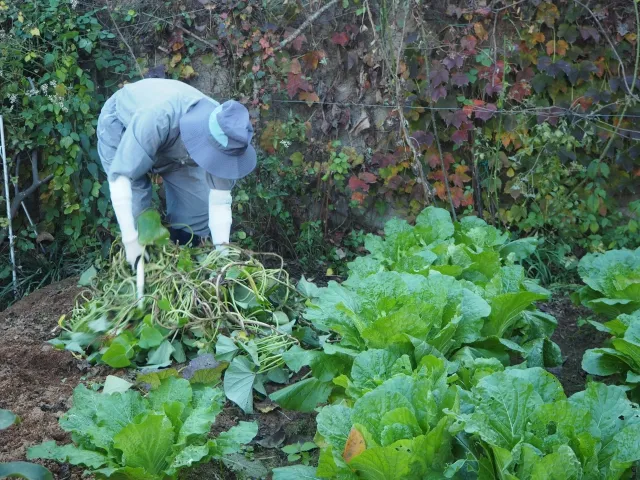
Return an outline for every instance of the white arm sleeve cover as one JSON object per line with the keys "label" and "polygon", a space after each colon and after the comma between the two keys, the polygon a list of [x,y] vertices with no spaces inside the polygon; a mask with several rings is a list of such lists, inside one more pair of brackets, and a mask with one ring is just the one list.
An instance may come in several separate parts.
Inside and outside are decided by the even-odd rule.
{"label": "white arm sleeve cover", "polygon": [[132,192],[130,179],[124,176],[118,176],[115,180],[109,182],[112,202],[118,223],[121,231],[123,244],[125,248],[127,259],[130,263],[135,262],[136,258],[141,255],[142,249],[138,242],[138,234],[135,225],[132,206]]}
{"label": "white arm sleeve cover", "polygon": [[225,243],[229,243],[230,235],[230,231],[232,223],[232,214],[231,207],[232,201],[231,192],[228,190],[217,190],[211,189],[209,195],[209,226],[211,233],[212,241],[215,247]]}

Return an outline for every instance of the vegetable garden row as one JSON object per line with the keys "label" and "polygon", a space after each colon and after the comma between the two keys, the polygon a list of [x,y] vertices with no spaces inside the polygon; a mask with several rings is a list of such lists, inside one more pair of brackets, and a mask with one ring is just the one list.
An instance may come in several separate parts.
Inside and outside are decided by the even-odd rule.
{"label": "vegetable garden row", "polygon": [[[98,478],[129,479],[177,479],[193,466],[242,452],[258,434],[257,422],[243,422],[213,437],[210,432],[227,399],[249,414],[254,413],[254,396],[267,397],[284,409],[318,413],[315,443],[320,450],[317,466],[303,464],[273,469],[273,479],[601,479],[629,478],[640,457],[640,417],[636,403],[640,384],[640,249],[585,255],[579,266],[584,285],[573,298],[606,320],[589,323],[612,336],[605,346],[587,351],[582,366],[590,376],[584,390],[567,398],[559,381],[546,369],[563,364],[560,349],[551,339],[557,319],[537,308],[535,303],[550,298],[551,293],[529,278],[520,263],[535,252],[535,238],[515,240],[475,216],[453,223],[448,211],[428,206],[412,225],[395,218],[387,223],[384,236],[368,235],[365,246],[369,253],[350,263],[348,279],[321,287],[303,278],[294,287],[278,257],[231,249],[226,253],[168,246],[164,229],[152,217],[140,235],[152,255],[147,268],[147,295],[139,304],[135,299],[136,286],[120,253],[115,253],[113,267],[105,273],[87,272],[83,280],[92,285],[68,318],[61,319],[62,333],[50,343],[95,363],[136,370],[134,374],[113,375],[102,385],[77,386],[71,409],[60,418],[60,426],[72,435],[72,445],[51,441],[29,448],[28,460],[49,459],[80,466]],[[35,469],[46,479],[41,467],[21,462],[0,466],[0,474],[11,468]],[[2,411],[3,427],[14,421],[10,413]]]}

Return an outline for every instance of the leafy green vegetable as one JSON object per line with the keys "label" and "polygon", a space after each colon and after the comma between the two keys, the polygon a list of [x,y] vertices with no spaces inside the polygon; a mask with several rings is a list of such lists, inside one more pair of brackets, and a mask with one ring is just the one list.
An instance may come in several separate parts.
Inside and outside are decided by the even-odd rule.
{"label": "leafy green vegetable", "polygon": [[0,409],[0,430],[5,429],[9,427],[18,422],[18,418],[13,412],[4,409]]}
{"label": "leafy green vegetable", "polygon": [[[312,352],[293,349],[284,355],[285,363],[295,371],[309,365],[317,382],[307,384],[317,389],[308,398],[327,398],[327,384],[338,377],[351,373],[347,389],[371,389],[390,373],[395,362],[405,353],[404,364],[409,371],[427,355],[450,359],[469,354],[498,359],[507,366],[514,354],[526,360],[527,366],[556,366],[562,361],[559,349],[550,339],[556,327],[555,318],[536,309],[535,302],[549,298],[549,292],[527,279],[523,267],[514,263],[514,258],[521,259],[536,246],[536,241],[506,243],[509,237],[477,217],[468,217],[454,224],[447,211],[429,206],[417,217],[415,227],[399,219],[390,220],[385,227],[385,238],[369,235],[365,244],[370,254],[349,263],[349,278],[341,284],[333,281],[323,288],[311,288],[306,280],[304,286],[308,299],[304,317],[324,334],[320,339],[321,351]],[[359,382],[363,375],[368,376],[370,384]],[[373,352],[369,357],[360,357],[358,352]],[[279,401],[288,397],[275,393]]]}
{"label": "leafy green vegetable", "polygon": [[[444,414],[444,409],[458,412],[459,400],[455,388],[447,384],[447,375],[444,361],[430,356],[424,358],[416,371],[392,373],[388,368],[382,373],[376,386],[363,390],[353,389],[349,395],[354,402],[352,407],[344,405],[333,405],[322,408],[317,418],[318,430],[315,441],[323,447],[316,475],[320,478],[363,478],[370,479],[428,478],[442,472],[453,459],[453,436],[447,431],[453,424],[453,419]],[[363,449],[350,459],[343,454],[352,434],[362,439]],[[360,379],[359,384],[373,386],[368,380]]]}
{"label": "leafy green vegetable", "polygon": [[[472,413],[453,414],[472,443],[477,441],[479,450],[490,451],[494,454],[485,459],[492,468],[503,472],[506,478],[531,479],[544,478],[596,478],[619,479],[629,472],[634,462],[640,459],[640,451],[631,452],[629,446],[640,440],[640,418],[621,387],[590,383],[586,390],[566,399],[559,383],[554,377],[540,368],[524,369],[512,368],[480,379],[466,398]],[[477,462],[474,468],[479,474],[483,467],[482,462]],[[558,476],[557,468],[562,468],[562,477]]]}
{"label": "leafy green vegetable", "polygon": [[95,392],[80,384],[74,391],[73,406],[60,420],[60,427],[72,434],[73,444],[57,445],[53,440],[28,449],[28,459],[44,458],[86,467],[98,478],[126,478],[133,479],[178,478],[178,473],[184,468],[241,451],[242,445],[251,441],[257,433],[257,424],[243,422],[212,440],[207,436],[224,402],[224,395],[220,390],[207,387],[193,387],[188,380],[171,376],[158,380],[157,386],[145,396],[133,390],[108,394]]}
{"label": "leafy green vegetable", "polygon": [[581,259],[578,269],[579,274],[585,284],[574,296],[575,300],[594,311],[605,315],[611,318],[624,313],[629,314],[640,309],[640,248],[633,250],[611,250],[601,254],[587,254]]}
{"label": "leafy green vegetable", "polygon": [[144,246],[153,245],[165,245],[168,243],[170,236],[168,229],[163,226],[159,212],[152,209],[147,209],[138,216],[137,226],[140,244]]}
{"label": "leafy green vegetable", "polygon": [[16,462],[0,463],[0,478],[12,477],[23,478],[30,480],[54,480],[52,473],[48,470],[40,465],[27,462],[17,461]]}

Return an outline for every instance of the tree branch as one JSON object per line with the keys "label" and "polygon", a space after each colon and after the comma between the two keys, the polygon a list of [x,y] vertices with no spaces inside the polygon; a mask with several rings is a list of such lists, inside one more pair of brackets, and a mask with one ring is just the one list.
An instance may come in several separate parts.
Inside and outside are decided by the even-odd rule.
{"label": "tree branch", "polygon": [[304,21],[301,26],[279,44],[275,51],[279,51],[295,40],[307,27],[327,10],[337,3],[339,0],[332,0],[322,7]]}
{"label": "tree branch", "polygon": [[42,180],[37,180],[29,187],[25,190],[18,193],[14,198],[11,203],[11,218],[13,218],[18,210],[22,202],[30,195],[43,185],[48,183],[53,179],[54,175],[50,174]]}

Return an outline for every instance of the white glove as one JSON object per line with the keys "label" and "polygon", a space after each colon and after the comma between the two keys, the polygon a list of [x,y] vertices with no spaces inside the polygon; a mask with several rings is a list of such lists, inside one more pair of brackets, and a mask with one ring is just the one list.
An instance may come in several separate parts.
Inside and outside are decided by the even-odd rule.
{"label": "white glove", "polygon": [[122,241],[125,249],[125,254],[127,262],[128,262],[134,271],[136,267],[136,262],[142,255],[143,251],[143,247],[138,243],[138,239],[136,236],[135,240],[128,242]]}
{"label": "white glove", "polygon": [[129,178],[120,175],[115,181],[109,183],[112,202],[121,232],[122,236],[122,242],[124,246],[126,259],[132,269],[135,269],[136,260],[142,256],[143,249],[138,240],[138,235],[134,221],[132,207],[132,195],[131,182]]}
{"label": "white glove", "polygon": [[228,190],[217,190],[211,189],[209,195],[209,221],[208,223],[211,234],[212,241],[215,246],[216,250],[226,253],[229,249],[223,245],[229,243],[230,235],[230,231],[232,223],[232,214],[231,207],[232,201],[231,192]]}

